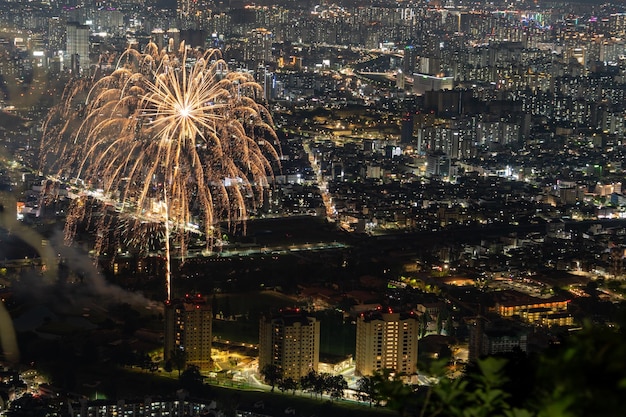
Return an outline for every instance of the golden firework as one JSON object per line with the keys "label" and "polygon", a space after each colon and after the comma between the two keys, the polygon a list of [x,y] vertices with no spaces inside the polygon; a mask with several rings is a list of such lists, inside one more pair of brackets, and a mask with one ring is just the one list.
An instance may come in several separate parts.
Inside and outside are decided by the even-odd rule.
{"label": "golden firework", "polygon": [[[88,80],[77,80],[67,87],[61,104],[52,110],[45,124],[42,144],[43,166],[58,179],[78,186],[66,222],[66,238],[73,238],[77,222],[88,221],[96,226],[101,237],[106,236],[107,216],[101,214],[106,207],[137,222],[162,224],[166,230],[166,252],[169,257],[169,232],[174,233],[184,253],[187,231],[197,229],[205,234],[210,246],[213,241],[212,229],[218,221],[227,221],[229,225],[244,224],[250,208],[258,206],[279,159],[279,149],[271,118],[266,108],[257,102],[263,90],[248,73],[230,71],[217,50],[201,52],[182,47],[180,53],[168,54],[160,51],[151,43],[143,54],[131,48],[122,54],[113,73]],[[99,202],[100,215],[94,216],[87,201],[88,197]]]}

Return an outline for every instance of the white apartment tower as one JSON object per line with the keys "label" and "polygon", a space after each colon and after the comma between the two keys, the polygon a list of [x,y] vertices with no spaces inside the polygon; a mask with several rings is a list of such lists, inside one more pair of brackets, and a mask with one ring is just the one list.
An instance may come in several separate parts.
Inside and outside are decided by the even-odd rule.
{"label": "white apartment tower", "polygon": [[283,310],[278,314],[262,318],[260,322],[259,351],[259,371],[267,365],[276,365],[282,369],[284,377],[290,377],[296,380],[313,370],[317,372],[319,361],[320,324],[314,317],[307,317],[307,313],[298,309]]}
{"label": "white apartment tower", "polygon": [[186,363],[198,366],[202,369],[209,369],[211,364],[212,328],[212,310],[205,297],[198,294],[194,296],[187,296],[183,299],[169,300],[165,304],[164,358],[169,361],[176,350],[180,350],[185,353]]}
{"label": "white apartment tower", "polygon": [[357,317],[355,371],[359,375],[371,375],[376,371],[389,369],[396,373],[413,374],[417,371],[419,324],[417,317],[409,313],[393,313],[390,309],[386,312],[376,311],[364,313]]}

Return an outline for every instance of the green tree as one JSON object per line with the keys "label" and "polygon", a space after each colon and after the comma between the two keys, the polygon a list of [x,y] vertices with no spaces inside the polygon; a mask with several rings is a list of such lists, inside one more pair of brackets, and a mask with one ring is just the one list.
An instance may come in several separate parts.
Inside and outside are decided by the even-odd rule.
{"label": "green tree", "polygon": [[198,396],[202,393],[204,377],[201,375],[199,366],[194,365],[189,365],[182,373],[179,377],[179,381],[182,388],[188,391],[191,396]]}
{"label": "green tree", "polygon": [[313,370],[311,370],[305,375],[300,378],[300,386],[303,391],[310,391],[311,395],[311,397],[313,396],[314,388],[317,378],[317,373]]}
{"label": "green tree", "polygon": [[343,375],[336,375],[328,377],[328,392],[332,400],[336,400],[342,398],[344,398],[345,394],[345,390],[349,387]]}
{"label": "green tree", "polygon": [[283,372],[282,368],[274,364],[266,364],[260,372],[264,379],[266,383],[268,383],[271,387],[271,392],[273,392],[276,385],[283,377]]}
{"label": "green tree", "polygon": [[367,401],[371,407],[373,403],[378,405],[380,401],[378,395],[376,384],[374,378],[370,376],[362,376],[357,382],[357,398],[361,401]]}
{"label": "green tree", "polygon": [[445,363],[441,361],[434,364],[431,372],[439,375],[439,382],[427,388],[420,410],[420,417],[428,416],[433,417],[437,416],[456,417],[530,417],[535,416],[534,412],[526,409],[514,408],[509,404],[510,394],[503,388],[507,380],[504,370],[507,360],[502,358],[490,357],[477,361],[476,370],[464,378],[452,379],[445,376]]}
{"label": "green tree", "polygon": [[427,333],[428,323],[430,319],[429,315],[426,311],[424,313],[420,315],[420,338],[424,337]]}
{"label": "green tree", "polygon": [[298,382],[294,379],[290,377],[289,377],[281,379],[278,383],[278,388],[282,391],[280,392],[291,391],[293,396],[294,394],[295,396],[295,392],[298,387]]}
{"label": "green tree", "polygon": [[187,354],[183,349],[175,348],[171,353],[170,359],[173,366],[177,369],[178,373],[179,379],[182,371],[185,367],[187,359]]}
{"label": "green tree", "polygon": [[329,382],[330,380],[330,374],[326,373],[322,373],[320,374],[315,372],[314,375],[313,388],[313,392],[321,397],[323,393],[328,391],[330,386]]}
{"label": "green tree", "polygon": [[394,373],[389,368],[384,370],[375,372],[372,378],[374,383],[377,394],[379,399],[386,402],[387,407],[395,411],[401,416],[405,416],[410,415],[410,410],[415,408],[417,397],[413,388],[402,381],[401,375]]}
{"label": "green tree", "polygon": [[167,359],[169,360],[165,361],[163,368],[164,368],[164,371],[169,373],[173,371],[173,366],[172,361],[171,359]]}
{"label": "green tree", "polygon": [[537,386],[536,393],[541,400],[538,408],[542,417],[556,409],[561,410],[562,416],[592,416],[615,417],[624,415],[624,398],[626,398],[626,329],[623,325],[626,321],[622,317],[621,326],[611,327],[598,326],[588,322],[583,325],[583,330],[565,340],[563,344],[543,355],[540,359],[536,381]]}
{"label": "green tree", "polygon": [[444,310],[441,310],[437,316],[436,324],[436,328],[437,334],[441,334],[443,327],[444,313],[445,315]]}

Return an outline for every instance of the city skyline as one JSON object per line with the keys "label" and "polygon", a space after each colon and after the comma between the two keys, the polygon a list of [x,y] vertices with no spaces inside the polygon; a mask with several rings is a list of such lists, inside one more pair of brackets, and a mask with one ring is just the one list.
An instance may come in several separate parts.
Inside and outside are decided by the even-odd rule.
{"label": "city skyline", "polygon": [[[626,6],[621,2],[494,2],[442,1],[282,2],[207,1],[90,3],[0,2],[0,238],[0,295],[11,317],[20,355],[1,377],[0,406],[12,417],[40,402],[54,409],[108,415],[154,412],[229,415],[378,415],[378,405],[407,416],[458,415],[476,409],[495,414],[540,416],[556,407],[568,416],[619,415],[623,386],[623,311],[626,292]],[[343,399],[358,407],[354,412],[342,407]]]}

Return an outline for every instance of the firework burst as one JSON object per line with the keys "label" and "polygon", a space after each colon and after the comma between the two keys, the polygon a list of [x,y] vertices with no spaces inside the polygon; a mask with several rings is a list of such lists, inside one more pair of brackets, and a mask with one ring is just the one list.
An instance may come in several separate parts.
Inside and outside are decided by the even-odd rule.
{"label": "firework burst", "polygon": [[[95,226],[100,237],[96,250],[102,249],[112,216],[101,214],[108,211],[129,219],[126,223],[116,220],[116,224],[160,224],[164,228],[166,251],[168,258],[170,234],[177,240],[184,254],[187,232],[197,229],[205,234],[209,246],[214,240],[213,228],[218,221],[226,221],[230,225],[244,225],[249,209],[262,203],[264,189],[279,160],[278,143],[268,110],[256,101],[262,90],[249,74],[230,71],[217,51],[200,52],[182,48],[180,53],[166,54],[150,44],[142,54],[132,48],[122,54],[114,72],[88,81],[78,79],[66,88],[61,104],[51,112],[45,124],[42,143],[43,167],[60,180],[78,186],[66,222],[66,239],[72,240],[78,223],[87,222]],[[150,228],[134,226],[124,230],[128,242],[139,239]],[[97,202],[97,214],[88,200]],[[170,297],[169,272],[166,297]]]}

